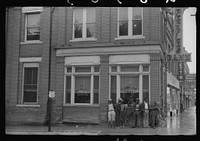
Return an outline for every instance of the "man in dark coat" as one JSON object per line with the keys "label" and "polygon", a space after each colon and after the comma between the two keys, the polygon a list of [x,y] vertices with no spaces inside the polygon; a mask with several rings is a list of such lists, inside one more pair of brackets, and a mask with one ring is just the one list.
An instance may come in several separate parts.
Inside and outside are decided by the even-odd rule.
{"label": "man in dark coat", "polygon": [[151,119],[152,121],[151,126],[152,128],[156,128],[156,127],[159,123],[158,124],[159,120],[158,118],[159,114],[159,108],[157,103],[155,101],[154,103],[154,107],[152,108]]}
{"label": "man in dark coat", "polygon": [[116,126],[120,127],[118,126],[120,126],[120,121],[121,107],[122,100],[123,99],[119,98],[117,104],[115,106],[116,120]]}
{"label": "man in dark coat", "polygon": [[139,128],[140,126],[140,105],[139,100],[137,97],[136,102],[133,106],[135,108],[134,110],[135,112],[134,111],[133,123],[132,128]]}

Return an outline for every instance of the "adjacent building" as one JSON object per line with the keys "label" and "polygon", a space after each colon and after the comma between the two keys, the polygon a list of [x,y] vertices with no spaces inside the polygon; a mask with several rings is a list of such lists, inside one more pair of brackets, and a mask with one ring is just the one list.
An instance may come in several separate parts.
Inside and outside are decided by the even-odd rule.
{"label": "adjacent building", "polygon": [[169,12],[166,8],[136,7],[37,7],[12,7],[7,9],[6,38],[6,124],[27,123],[37,123],[42,124],[46,120],[48,93],[49,89],[54,90],[56,95],[53,101],[53,122],[80,122],[99,123],[107,121],[107,107],[108,99],[111,98],[115,104],[120,96],[126,104],[131,97],[138,98],[142,101],[147,97],[151,103],[156,101],[167,111],[167,86],[170,86],[177,90],[176,94],[180,96],[180,88],[175,75],[179,65],[166,64],[165,55],[173,46],[173,34],[169,29],[173,29],[173,25],[170,23]]}

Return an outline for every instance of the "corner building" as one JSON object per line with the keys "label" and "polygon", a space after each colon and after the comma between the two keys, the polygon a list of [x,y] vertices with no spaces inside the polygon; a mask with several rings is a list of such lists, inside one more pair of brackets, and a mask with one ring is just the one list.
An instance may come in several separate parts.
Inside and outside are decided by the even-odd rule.
{"label": "corner building", "polygon": [[167,73],[163,68],[164,54],[167,49],[164,43],[166,40],[164,34],[164,17],[162,8],[140,7],[85,7],[53,7],[55,8],[43,7],[38,8],[32,7],[16,7],[8,9],[7,29],[6,56],[6,121],[8,124],[15,123],[43,123],[45,119],[48,95],[49,55],[49,49],[51,49],[51,76],[50,89],[55,91],[56,96],[53,101],[53,122],[70,122],[99,123],[107,121],[107,107],[108,99],[111,98],[115,104],[120,96],[126,103],[131,97],[138,98],[142,101],[144,98],[148,98],[150,102],[158,101],[165,109],[167,106],[166,101]]}

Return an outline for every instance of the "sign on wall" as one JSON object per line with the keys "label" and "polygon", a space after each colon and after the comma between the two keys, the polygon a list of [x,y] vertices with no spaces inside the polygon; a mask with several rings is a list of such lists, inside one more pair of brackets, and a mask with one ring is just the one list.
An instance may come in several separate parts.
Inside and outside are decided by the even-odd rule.
{"label": "sign on wall", "polygon": [[191,53],[186,53],[188,54],[167,54],[166,58],[167,60],[167,62],[191,62]]}

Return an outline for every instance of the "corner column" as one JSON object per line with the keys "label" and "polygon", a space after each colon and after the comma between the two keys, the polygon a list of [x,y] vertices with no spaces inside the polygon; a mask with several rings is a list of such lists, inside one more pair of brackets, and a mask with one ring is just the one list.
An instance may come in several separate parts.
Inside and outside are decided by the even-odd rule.
{"label": "corner column", "polygon": [[109,97],[109,55],[101,55],[100,58],[100,64],[101,62],[100,71],[100,122],[106,122],[107,120],[107,105]]}

